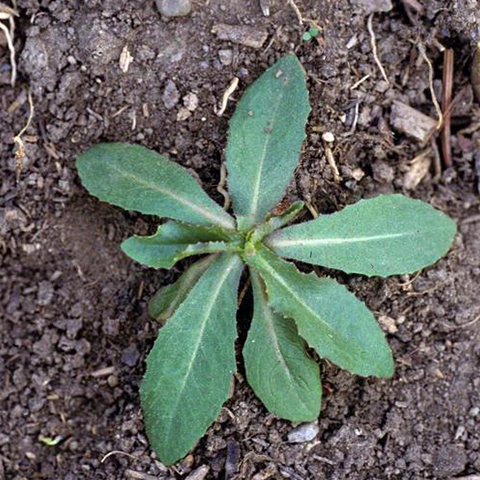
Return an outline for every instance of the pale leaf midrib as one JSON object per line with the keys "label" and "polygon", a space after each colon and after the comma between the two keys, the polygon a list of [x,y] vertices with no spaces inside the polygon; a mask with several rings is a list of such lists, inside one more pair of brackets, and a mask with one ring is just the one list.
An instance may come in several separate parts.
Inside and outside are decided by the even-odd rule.
{"label": "pale leaf midrib", "polygon": [[[267,300],[265,297],[263,290],[260,290],[261,302],[261,307],[264,312],[264,316],[266,320],[267,330],[268,334],[270,338],[278,360],[282,366],[287,376],[292,384],[297,384],[287,364],[283,355],[278,341],[278,336],[274,324],[273,312],[268,305]],[[307,411],[310,410],[307,404],[303,400],[301,396],[296,394],[295,388],[292,388],[295,394],[299,401]]]}
{"label": "pale leaf midrib", "polygon": [[[318,319],[318,320],[322,325],[325,329],[331,332],[332,336],[338,337],[339,335],[327,322],[299,298],[295,291],[291,289],[288,284],[268,262],[267,260],[261,258],[260,262],[261,261],[270,273],[290,294],[300,306],[309,312],[311,316]],[[349,357],[353,364],[356,362],[356,358],[352,356],[349,352],[343,351],[342,352],[345,356]],[[362,356],[360,351],[360,358],[364,357]]]}
{"label": "pale leaf midrib", "polygon": [[168,189],[159,187],[158,185],[149,182],[131,173],[122,170],[111,164],[110,168],[125,178],[129,178],[142,185],[152,190],[171,197],[173,200],[187,207],[200,214],[213,223],[225,227],[223,228],[231,229],[235,227],[233,220],[218,215],[207,209],[202,208]]}
{"label": "pale leaf midrib", "polygon": [[318,246],[341,245],[346,245],[360,243],[372,242],[418,235],[418,232],[411,231],[392,234],[372,235],[359,237],[351,237],[345,238],[341,237],[333,238],[281,238],[280,233],[277,237],[273,237],[268,241],[268,245],[274,248],[297,247]]}
{"label": "pale leaf midrib", "polygon": [[237,257],[232,257],[230,263],[226,265],[223,275],[218,282],[213,294],[210,298],[201,320],[202,324],[199,334],[192,353],[191,360],[188,365],[186,373],[185,373],[181,387],[177,396],[177,400],[173,408],[171,408],[169,412],[171,414],[167,417],[169,420],[169,425],[165,429],[165,439],[167,444],[171,433],[171,425],[176,414],[180,400],[183,395],[187,382],[198,354],[199,349],[203,339],[203,335],[212,310],[216,302],[218,296],[223,286],[230,274],[237,261]]}
{"label": "pale leaf midrib", "polygon": [[[260,193],[260,189],[261,181],[263,176],[264,164],[269,144],[273,136],[271,133],[266,135],[266,137],[260,158],[260,165],[256,177],[254,181],[254,185],[252,195],[252,200],[250,206],[250,212],[247,216],[251,218],[254,222],[257,216],[258,210],[258,205]],[[285,93],[285,89],[281,89],[281,94],[277,97],[278,101],[274,108],[274,112],[271,118],[272,124],[275,120],[279,109]],[[273,125],[271,127],[273,130]]]}

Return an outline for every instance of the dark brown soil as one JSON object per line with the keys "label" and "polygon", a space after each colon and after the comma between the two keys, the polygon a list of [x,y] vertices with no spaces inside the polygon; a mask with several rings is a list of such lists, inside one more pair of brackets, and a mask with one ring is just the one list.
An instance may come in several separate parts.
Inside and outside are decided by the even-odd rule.
{"label": "dark brown soil", "polygon": [[[373,15],[378,53],[391,84],[385,83],[374,60],[361,1],[338,0],[296,0],[301,13],[321,26],[320,37],[307,43],[300,38],[305,29],[286,0],[271,1],[271,16],[263,17],[257,0],[196,0],[189,16],[168,21],[160,17],[152,0],[19,0],[16,44],[20,75],[15,88],[10,87],[9,52],[0,45],[0,479],[180,479],[201,466],[209,466],[208,478],[279,479],[451,479],[480,473],[480,320],[480,207],[478,186],[480,165],[480,112],[468,83],[474,42],[479,36],[479,6],[476,0],[421,0],[423,16],[410,7],[411,1],[397,1],[392,11]],[[234,100],[268,66],[282,54],[296,51],[307,72],[312,108],[302,160],[288,195],[308,201],[320,211],[330,212],[364,197],[395,191],[424,199],[457,219],[460,231],[450,255],[420,274],[384,280],[342,275],[342,280],[376,312],[388,334],[397,364],[394,380],[361,379],[322,363],[325,397],[316,440],[293,445],[285,440],[293,425],[269,415],[245,383],[240,359],[234,394],[217,421],[188,457],[171,469],[161,466],[147,445],[139,404],[138,387],[157,327],[147,316],[146,305],[154,290],[176,278],[182,267],[169,272],[143,268],[125,257],[117,245],[130,234],[151,232],[156,220],[97,203],[80,185],[75,168],[75,156],[99,140],[137,142],[164,153],[197,174],[211,195],[221,202],[216,190],[228,121],[235,107],[232,100],[224,116],[218,118],[214,111],[234,75],[241,79]],[[437,182],[432,168],[415,189],[405,190],[405,174],[424,145],[392,129],[391,103],[397,99],[436,119],[436,114],[429,88],[429,70],[417,47],[422,42],[434,69],[434,87],[440,95],[443,57],[436,41],[455,50],[454,95],[464,92],[454,108],[452,123],[453,167],[445,168]],[[219,40],[211,30],[216,22],[248,26],[269,35],[260,49]],[[24,137],[26,155],[16,163],[13,137],[28,121],[28,90],[32,91],[35,115]],[[321,132],[335,133],[334,155],[342,180],[337,184],[324,155]],[[189,118],[178,121],[185,95],[196,94],[200,104]],[[126,44],[134,58],[127,73],[121,71],[118,58]],[[174,81],[180,98],[162,96],[169,81]],[[350,88],[368,73],[369,77],[355,89]],[[359,120],[353,128],[357,103]]]}

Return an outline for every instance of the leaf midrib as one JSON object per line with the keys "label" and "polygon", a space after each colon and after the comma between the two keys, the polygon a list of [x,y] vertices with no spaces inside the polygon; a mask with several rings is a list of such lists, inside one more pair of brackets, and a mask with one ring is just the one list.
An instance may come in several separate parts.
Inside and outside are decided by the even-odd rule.
{"label": "leaf midrib", "polygon": [[[260,157],[260,167],[256,176],[254,183],[250,213],[249,215],[255,223],[258,211],[258,203],[260,194],[260,190],[261,180],[263,176],[263,169],[266,156],[268,150],[268,146],[273,136],[273,124],[272,126],[272,132],[266,135],[266,139],[263,146],[262,153]],[[272,124],[275,120],[282,100],[283,100],[285,89],[281,89],[281,94],[277,98],[277,102],[274,108],[274,112],[271,118]],[[269,128],[267,124],[264,128]]]}
{"label": "leaf midrib", "polygon": [[202,319],[202,324],[193,352],[190,363],[188,365],[186,373],[183,380],[181,388],[177,396],[177,400],[174,407],[170,411],[168,426],[165,430],[166,443],[168,443],[168,439],[170,436],[172,429],[171,430],[172,423],[177,411],[179,403],[185,389],[186,385],[199,351],[205,329],[207,324],[212,310],[216,302],[219,293],[231,272],[235,263],[239,260],[233,255],[231,261],[225,267],[224,273],[218,282],[213,295],[211,296]]}
{"label": "leaf midrib", "polygon": [[341,237],[333,238],[300,239],[300,238],[295,239],[287,238],[284,239],[280,238],[281,234],[279,231],[278,237],[273,236],[268,239],[268,245],[274,248],[294,247],[317,246],[340,245],[344,245],[360,243],[364,243],[372,241],[378,241],[417,235],[420,233],[416,232],[409,231],[409,232],[390,234],[374,235],[359,237],[351,237],[345,238]]}
{"label": "leaf midrib", "polygon": [[[269,271],[271,276],[275,278],[290,294],[302,308],[308,311],[313,317],[318,319],[321,324],[330,332],[332,336],[340,337],[337,331],[336,331],[320,316],[300,299],[294,290],[292,290],[282,277],[278,273],[268,262],[268,261],[260,257],[260,262],[264,264],[264,268],[265,268]],[[352,356],[348,351],[342,350],[341,353],[350,359],[351,363],[356,363],[356,358]],[[360,350],[360,358],[364,358]],[[354,346],[351,347],[354,349]]]}
{"label": "leaf midrib", "polygon": [[160,193],[169,196],[174,200],[200,214],[213,223],[228,229],[233,229],[235,226],[233,219],[223,217],[218,215],[207,209],[202,208],[186,199],[176,194],[172,191],[147,181],[133,174],[117,168],[115,165],[110,165],[110,168],[124,177],[137,182],[142,185]]}
{"label": "leaf midrib", "polygon": [[[276,332],[274,324],[273,313],[271,309],[268,305],[268,301],[265,295],[265,293],[259,280],[257,278],[257,283],[259,287],[259,292],[261,299],[261,305],[266,321],[268,335],[271,339],[273,347],[275,351],[277,359],[278,359],[292,384],[297,384],[286,362],[279,345],[277,332]],[[302,397],[296,394],[296,390],[293,389],[295,394],[299,401],[307,411],[310,410],[308,405],[304,402]]]}

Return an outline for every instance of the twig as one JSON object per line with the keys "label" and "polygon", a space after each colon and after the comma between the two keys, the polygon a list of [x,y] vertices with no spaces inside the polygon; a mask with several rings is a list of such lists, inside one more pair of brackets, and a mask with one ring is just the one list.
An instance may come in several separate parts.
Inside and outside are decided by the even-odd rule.
{"label": "twig", "polygon": [[441,138],[442,151],[444,163],[447,168],[452,166],[451,149],[451,110],[450,106],[452,101],[453,75],[454,61],[454,52],[451,48],[444,50],[443,77],[442,100],[443,122],[443,128]]}
{"label": "twig", "polygon": [[217,186],[217,190],[224,198],[224,203],[223,207],[225,211],[228,211],[231,201],[229,193],[224,188],[226,184],[227,171],[226,167],[224,163],[222,163],[220,169],[220,178],[219,182]]}
{"label": "twig", "polygon": [[350,90],[353,90],[357,88],[371,76],[370,74],[367,74],[359,80],[351,87],[350,86]]}
{"label": "twig", "polygon": [[104,463],[106,460],[108,458],[113,455],[118,455],[116,454],[128,456],[133,459],[137,459],[139,458],[135,456],[126,452],[114,450],[108,453],[102,458],[100,463]]}
{"label": "twig", "polygon": [[[15,10],[5,6],[0,3],[0,29],[3,31],[6,38],[8,47],[10,52],[11,74],[11,85],[15,87],[16,75],[16,61],[15,57],[14,36],[14,28],[15,26],[13,16],[18,15]],[[1,21],[2,20],[8,20],[10,25],[10,29],[5,26]]]}
{"label": "twig", "polygon": [[13,138],[14,142],[17,146],[17,151],[15,152],[16,164],[16,181],[19,181],[23,165],[22,161],[25,156],[25,150],[23,141],[21,137],[29,127],[33,118],[34,114],[34,108],[32,96],[31,92],[29,90],[28,94],[28,98],[30,109],[29,117],[26,124],[18,134]]}
{"label": "twig", "polygon": [[295,13],[300,24],[303,25],[304,21],[304,20],[301,13],[299,9],[293,0],[287,0],[288,4],[291,6]]}
{"label": "twig", "polygon": [[437,123],[436,130],[440,130],[443,125],[443,115],[442,110],[436,96],[435,91],[433,84],[433,80],[434,74],[433,66],[427,55],[425,50],[425,46],[421,43],[419,43],[418,46],[419,53],[426,62],[429,68],[429,86],[432,98],[433,103],[438,117]]}
{"label": "twig", "polygon": [[216,111],[217,116],[222,116],[225,111],[230,97],[237,88],[239,83],[239,79],[236,77],[234,77],[229,86],[225,91],[222,98],[221,106],[220,110]]}
{"label": "twig", "polygon": [[375,34],[373,30],[373,19],[374,13],[371,13],[368,18],[367,23],[367,28],[371,38],[371,45],[374,59],[382,75],[387,84],[390,85],[389,81],[384,68],[378,56]]}

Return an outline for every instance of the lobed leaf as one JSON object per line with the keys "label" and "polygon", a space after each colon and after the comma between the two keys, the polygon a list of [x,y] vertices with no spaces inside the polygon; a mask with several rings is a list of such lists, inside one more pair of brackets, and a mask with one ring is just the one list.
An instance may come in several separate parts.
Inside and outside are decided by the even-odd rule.
{"label": "lobed leaf", "polygon": [[260,273],[266,284],[271,308],[284,316],[295,320],[299,333],[320,356],[328,359],[340,367],[358,375],[366,376],[391,377],[394,370],[392,354],[384,335],[368,308],[343,286],[329,278],[319,278],[313,273],[307,275],[299,272],[294,265],[284,261],[266,248],[262,248],[254,255],[246,258],[246,262]]}
{"label": "lobed leaf", "polygon": [[295,323],[292,319],[283,317],[272,310],[268,304],[268,298],[265,286],[257,273],[252,270],[251,275],[254,297],[254,314],[243,352],[248,383],[269,411],[282,418],[297,422],[311,421],[317,418],[320,412],[321,398],[321,387],[318,364],[306,354],[304,340],[298,335]]}
{"label": "lobed leaf", "polygon": [[207,269],[167,323],[160,331],[157,339],[147,359],[147,370],[140,389],[141,401],[145,419],[147,435],[151,445],[163,463],[169,465],[181,458],[190,450],[218,415],[229,394],[231,378],[236,369],[234,344],[236,336],[236,304],[238,283],[243,266],[239,256],[230,254],[221,254]]}
{"label": "lobed leaf", "polygon": [[240,230],[246,230],[263,221],[266,215],[281,199],[291,179],[299,160],[301,145],[305,137],[305,126],[310,109],[306,84],[305,72],[295,55],[287,55],[278,61],[261,75],[246,91],[241,99],[231,120],[226,151],[226,163],[228,170],[228,186]]}
{"label": "lobed leaf", "polygon": [[265,244],[280,256],[340,270],[350,273],[384,276],[414,272],[435,262],[447,252],[453,241],[456,231],[455,222],[446,215],[424,202],[399,195],[382,195],[375,198],[361,201],[334,214],[321,216],[314,220],[291,226],[275,232],[265,239]]}
{"label": "lobed leaf", "polygon": [[151,317],[160,322],[164,322],[170,318],[179,306],[185,299],[193,287],[209,266],[219,255],[213,254],[199,260],[192,265],[172,284],[161,287],[152,298],[148,305],[148,312]]}
{"label": "lobed leaf", "polygon": [[133,259],[145,265],[155,268],[170,268],[178,261],[188,256],[225,251],[239,251],[239,244],[229,241],[234,239],[234,235],[217,228],[186,224],[173,221],[169,221],[158,227],[157,233],[152,236],[133,236],[124,241],[121,246],[122,250]]}
{"label": "lobed leaf", "polygon": [[235,221],[221,207],[208,197],[196,180],[183,168],[159,154],[142,146],[123,143],[102,143],[92,147],[77,158],[77,168],[83,184],[90,193],[101,200],[126,209],[201,225],[215,225],[228,229],[235,229]]}

